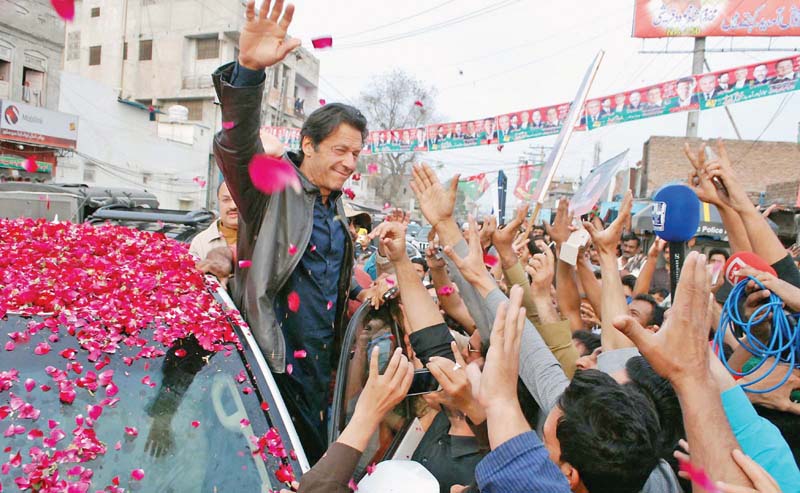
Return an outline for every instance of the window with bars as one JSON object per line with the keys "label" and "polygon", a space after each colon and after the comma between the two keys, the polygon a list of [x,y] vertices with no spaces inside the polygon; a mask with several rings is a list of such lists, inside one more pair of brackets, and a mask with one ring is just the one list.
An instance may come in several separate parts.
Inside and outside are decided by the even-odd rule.
{"label": "window with bars", "polygon": [[147,61],[152,60],[153,40],[139,40],[139,61]]}
{"label": "window with bars", "polygon": [[91,46],[89,49],[89,66],[96,66],[101,64],[101,46]]}
{"label": "window with bars", "polygon": [[218,38],[202,38],[196,40],[196,47],[197,53],[196,57],[198,60],[213,59],[219,58],[220,43]]}
{"label": "window with bars", "polygon": [[185,100],[178,103],[188,109],[188,121],[199,121],[203,120],[203,100]]}
{"label": "window with bars", "polygon": [[94,7],[92,8],[91,9],[90,14],[92,18],[96,18],[100,16],[100,7]]}

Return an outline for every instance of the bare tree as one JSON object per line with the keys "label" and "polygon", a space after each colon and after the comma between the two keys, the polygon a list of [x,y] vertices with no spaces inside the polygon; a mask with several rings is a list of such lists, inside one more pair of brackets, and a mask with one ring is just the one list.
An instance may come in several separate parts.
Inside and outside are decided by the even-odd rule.
{"label": "bare tree", "polygon": [[[428,86],[402,70],[397,69],[372,78],[359,97],[358,106],[367,116],[370,130],[411,129],[437,120],[438,116],[434,113],[435,88]],[[391,154],[392,153],[369,156],[369,161],[379,164],[380,176],[377,186],[377,195],[385,202],[395,204],[404,194],[400,193],[401,189],[406,189],[411,166],[418,156],[415,152]],[[415,104],[418,100],[423,106]]]}

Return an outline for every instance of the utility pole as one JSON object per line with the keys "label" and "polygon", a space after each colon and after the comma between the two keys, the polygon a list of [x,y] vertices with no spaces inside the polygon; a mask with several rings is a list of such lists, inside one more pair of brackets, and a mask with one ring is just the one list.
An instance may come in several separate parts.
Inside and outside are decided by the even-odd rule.
{"label": "utility pole", "polygon": [[[692,70],[692,75],[702,74],[703,70],[703,66],[705,58],[705,47],[706,37],[696,37],[694,44]],[[697,111],[690,111],[687,116],[687,120],[686,137],[697,137],[699,121],[700,111],[696,110]]]}

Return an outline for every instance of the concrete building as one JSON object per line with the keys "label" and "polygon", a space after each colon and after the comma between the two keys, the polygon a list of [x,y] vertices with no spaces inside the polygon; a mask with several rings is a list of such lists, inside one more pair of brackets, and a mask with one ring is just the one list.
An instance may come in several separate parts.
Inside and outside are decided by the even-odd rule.
{"label": "concrete building", "polygon": [[55,178],[57,182],[145,189],[157,196],[160,208],[189,210],[207,207],[209,197],[214,197],[216,188],[208,182],[207,176],[214,165],[209,153],[213,137],[212,128],[185,121],[173,112],[171,121],[166,117],[160,121],[150,121],[148,109],[140,105],[120,103],[117,99],[117,90],[99,82],[65,72],[62,76],[60,106],[61,111],[78,115],[80,119],[77,149],[69,156],[60,159]]}
{"label": "concrete building", "polygon": [[54,110],[58,107],[59,75],[64,44],[64,23],[53,10],[48,0],[32,0],[24,2],[13,2],[9,0],[0,0],[0,12],[4,12],[0,19],[0,99],[9,99],[44,108]]}
{"label": "concrete building", "polygon": [[[188,120],[215,130],[221,125],[219,108],[214,103],[215,94],[210,74],[221,64],[234,60],[238,55],[238,36],[244,22],[244,3],[238,0],[86,0],[76,3],[76,20],[67,26],[64,70],[118,89],[120,99],[133,100],[166,112],[169,107],[178,104],[188,109]],[[282,63],[268,71],[262,115],[263,125],[301,126],[305,115],[318,107],[318,92],[319,62],[310,52],[300,49]]]}
{"label": "concrete building", "polygon": [[[58,107],[61,63],[64,46],[64,23],[54,11],[48,0],[36,0],[20,1],[0,0],[0,105],[3,115],[0,125],[0,179],[35,181],[46,181],[51,178],[59,157],[74,147],[78,122],[74,115],[65,115],[55,111]],[[37,164],[34,172],[27,171],[24,163],[28,158]]]}
{"label": "concrete building", "polygon": [[[797,180],[800,175],[800,144],[791,142],[776,142],[741,140],[724,140],[734,170],[750,196],[756,201],[762,192],[766,192],[771,185]],[[650,197],[664,184],[674,181],[687,181],[691,166],[683,152],[683,146],[686,141],[694,148],[698,147],[702,140],[682,137],[667,137],[653,136],[644,145],[642,163],[636,178],[637,183],[631,183],[632,188],[639,191],[639,197]]]}

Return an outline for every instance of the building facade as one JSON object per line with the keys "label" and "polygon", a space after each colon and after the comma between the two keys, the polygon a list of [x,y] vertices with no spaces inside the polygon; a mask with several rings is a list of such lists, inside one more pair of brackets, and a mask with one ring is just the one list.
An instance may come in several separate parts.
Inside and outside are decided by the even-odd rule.
{"label": "building facade", "polygon": [[[800,175],[800,144],[791,142],[777,142],[742,140],[723,140],[734,170],[750,196],[756,201],[762,192],[767,192],[769,185],[796,180]],[[640,192],[640,197],[651,197],[661,186],[674,181],[686,181],[691,170],[691,166],[683,151],[684,142],[688,142],[692,148],[697,148],[703,140],[683,137],[668,137],[654,136],[645,142],[641,167],[638,174],[636,187]],[[712,141],[712,149],[716,145]]]}
{"label": "building facade", "polygon": [[[216,103],[211,74],[222,64],[233,61],[238,55],[238,37],[244,22],[244,3],[237,0],[80,0],[76,4],[75,21],[67,25],[65,36],[64,70],[115,89],[117,97],[121,102],[155,110],[159,135],[188,134],[186,129],[175,129],[175,119],[170,117],[170,108],[181,106],[186,108],[182,123],[197,126],[195,134],[212,135],[221,128],[221,113]],[[263,125],[301,126],[306,115],[318,107],[319,61],[309,52],[301,48],[292,54],[282,63],[268,70],[261,112]],[[214,164],[209,144],[201,176],[210,190],[214,190],[221,177]],[[210,193],[204,206],[216,207],[216,194]]]}
{"label": "building facade", "polygon": [[[3,113],[0,123],[0,180],[47,181],[51,179],[59,156],[75,146],[74,138],[77,131],[77,121],[73,115],[64,115],[57,112],[59,100],[61,63],[64,46],[64,23],[54,11],[48,0],[30,0],[25,2],[6,0],[0,0],[0,99],[0,107]],[[36,164],[35,171],[26,170],[26,159]]]}

